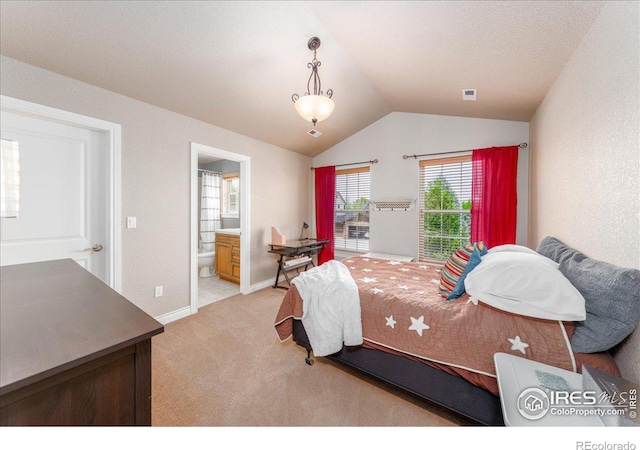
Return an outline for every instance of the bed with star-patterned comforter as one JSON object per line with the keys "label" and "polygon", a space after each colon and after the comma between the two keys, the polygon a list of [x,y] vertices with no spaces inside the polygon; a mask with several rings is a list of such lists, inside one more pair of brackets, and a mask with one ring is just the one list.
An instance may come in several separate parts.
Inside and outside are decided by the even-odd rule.
{"label": "bed with star-patterned comforter", "polygon": [[[496,352],[509,353],[572,371],[577,371],[582,363],[571,350],[570,340],[575,326],[573,322],[566,322],[533,318],[502,311],[477,301],[466,294],[453,301],[444,301],[439,291],[441,265],[426,263],[403,262],[361,257],[352,257],[341,262],[349,269],[358,287],[361,311],[363,346],[405,356],[459,376],[497,395],[498,391],[493,357]],[[302,317],[302,300],[294,284],[287,292],[276,317],[275,326],[279,338],[282,342],[292,335],[294,320]],[[611,363],[612,359],[589,364],[604,368]]]}

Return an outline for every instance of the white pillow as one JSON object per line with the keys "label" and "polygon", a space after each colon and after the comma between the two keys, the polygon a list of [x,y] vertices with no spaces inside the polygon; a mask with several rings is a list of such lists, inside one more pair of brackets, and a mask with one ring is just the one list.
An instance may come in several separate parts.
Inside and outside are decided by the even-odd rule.
{"label": "white pillow", "polygon": [[[509,244],[506,245],[494,247],[482,256],[482,260],[495,258],[498,254],[502,256],[497,256],[500,259],[506,259],[516,261],[520,257],[517,255],[528,255],[525,258],[526,262],[535,258],[537,262],[546,264],[556,269],[559,269],[560,264],[551,259],[532,250],[526,247]],[[513,256],[503,256],[506,254],[510,254]]]}
{"label": "white pillow", "polygon": [[488,250],[487,254],[507,251],[514,252],[518,252],[534,254],[539,254],[535,251],[527,247],[514,244],[502,244],[504,245],[495,246]]}
{"label": "white pillow", "polygon": [[498,309],[516,314],[543,319],[577,321],[586,320],[585,300],[582,295],[561,272],[542,255],[523,252],[499,252],[482,257],[482,262],[468,274],[465,280],[465,291],[480,301]]}

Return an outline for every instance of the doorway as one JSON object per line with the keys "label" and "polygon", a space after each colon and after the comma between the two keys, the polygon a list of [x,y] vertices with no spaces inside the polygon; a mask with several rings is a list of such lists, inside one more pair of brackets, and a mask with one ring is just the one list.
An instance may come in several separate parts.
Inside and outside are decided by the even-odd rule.
{"label": "doorway", "polygon": [[[196,313],[200,306],[198,293],[200,284],[215,285],[228,294],[239,292],[244,294],[248,293],[250,276],[250,237],[249,233],[250,165],[250,157],[196,143],[191,143],[191,265],[190,300],[191,314]],[[211,233],[212,239],[207,238],[205,244],[225,251],[218,255],[214,253],[213,258],[223,257],[227,255],[227,246],[231,247],[239,244],[239,277],[235,280],[238,284],[229,283],[229,279],[219,281],[221,277],[214,275],[204,280],[200,276],[202,269],[208,272],[209,268],[201,268],[199,262],[199,249],[203,240],[200,232],[201,182],[200,176],[207,172],[218,179],[212,183],[220,187],[219,209],[226,207],[216,226],[221,239],[215,238],[216,233]],[[237,192],[233,193],[233,188],[224,189],[225,183],[231,186],[237,187]],[[214,266],[223,263],[214,259]],[[213,239],[217,244],[208,243]]]}
{"label": "doorway", "polygon": [[121,291],[120,262],[120,231],[120,125],[8,97],[1,96],[3,141],[12,143],[19,160],[19,213],[2,219],[1,264],[5,265],[70,258],[117,291]]}

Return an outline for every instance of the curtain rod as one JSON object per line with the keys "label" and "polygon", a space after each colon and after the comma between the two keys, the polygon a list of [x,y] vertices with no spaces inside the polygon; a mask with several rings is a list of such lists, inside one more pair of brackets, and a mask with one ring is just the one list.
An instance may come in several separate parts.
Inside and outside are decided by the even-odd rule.
{"label": "curtain rod", "polygon": [[[351,165],[365,164],[366,163],[373,164],[378,163],[378,159],[374,159],[374,160],[358,162],[351,163],[339,164],[335,165],[334,167],[346,166]],[[322,167],[311,167],[311,170],[314,170]],[[329,166],[322,166],[325,167],[331,167]]]}
{"label": "curtain rod", "polygon": [[[429,156],[445,155],[453,153],[468,152],[474,150],[459,150],[461,151],[453,152],[447,152],[435,153],[416,155],[403,155],[403,159],[413,158],[417,159],[418,157]],[[529,145],[526,143],[521,143],[520,145],[519,143],[519,148],[525,148]]]}
{"label": "curtain rod", "polygon": [[198,169],[198,171],[210,173],[219,175],[223,175],[221,174],[223,173],[214,171],[203,169]]}

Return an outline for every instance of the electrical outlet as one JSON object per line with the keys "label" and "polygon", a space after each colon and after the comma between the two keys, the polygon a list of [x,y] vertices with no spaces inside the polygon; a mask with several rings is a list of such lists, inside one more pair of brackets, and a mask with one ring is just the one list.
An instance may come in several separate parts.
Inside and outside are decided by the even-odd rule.
{"label": "electrical outlet", "polygon": [[154,292],[154,297],[161,297],[163,294],[163,286],[156,286]]}
{"label": "electrical outlet", "polygon": [[463,100],[465,100],[476,101],[477,97],[477,89],[463,89]]}

